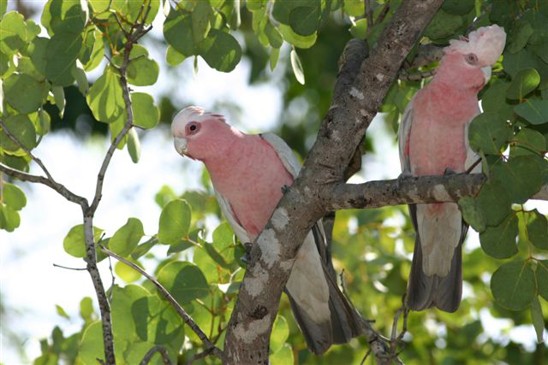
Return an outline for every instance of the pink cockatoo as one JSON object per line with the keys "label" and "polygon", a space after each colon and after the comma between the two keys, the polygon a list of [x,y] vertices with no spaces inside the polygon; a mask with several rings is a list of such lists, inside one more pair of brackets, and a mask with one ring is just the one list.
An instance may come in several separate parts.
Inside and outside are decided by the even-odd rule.
{"label": "pink cockatoo", "polygon": [[[282,196],[282,189],[292,184],[301,166],[291,150],[282,139],[272,134],[249,135],[243,133],[227,124],[223,115],[206,112],[201,108],[192,106],[184,109],[175,116],[171,126],[176,150],[180,154],[203,162],[209,173],[221,211],[242,243],[252,243],[264,228]],[[326,242],[322,224],[320,220],[307,236],[298,253],[285,289],[290,299],[292,310],[310,349],[317,354],[323,353],[334,343],[344,343],[361,334],[361,325],[359,316],[335,284],[336,278],[330,276],[331,263],[326,254]]]}
{"label": "pink cockatoo", "polygon": [[[404,113],[399,133],[399,148],[403,175],[439,175],[449,172],[464,172],[479,159],[468,146],[468,126],[472,119],[480,113],[477,96],[490,77],[491,67],[501,55],[505,45],[506,35],[503,29],[495,24],[470,32],[468,39],[452,40],[444,50],[444,55],[432,81],[415,95]],[[413,310],[422,310],[434,306],[444,311],[453,312],[457,310],[461,301],[462,281],[461,247],[468,228],[464,221],[456,203],[438,203],[409,205],[410,213],[416,232],[416,240],[406,299],[407,307]],[[481,168],[479,164],[475,169],[478,173]]]}

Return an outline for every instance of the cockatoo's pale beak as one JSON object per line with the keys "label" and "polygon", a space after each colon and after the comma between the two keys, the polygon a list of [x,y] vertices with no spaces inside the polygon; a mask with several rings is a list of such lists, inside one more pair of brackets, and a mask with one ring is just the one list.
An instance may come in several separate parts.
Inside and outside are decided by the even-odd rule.
{"label": "cockatoo's pale beak", "polygon": [[491,74],[491,66],[484,66],[486,67],[482,67],[481,70],[484,76],[485,82],[486,85],[489,80],[490,80]]}
{"label": "cockatoo's pale beak", "polygon": [[185,155],[187,150],[187,141],[185,138],[175,137],[174,138],[174,145],[177,152],[182,155]]}

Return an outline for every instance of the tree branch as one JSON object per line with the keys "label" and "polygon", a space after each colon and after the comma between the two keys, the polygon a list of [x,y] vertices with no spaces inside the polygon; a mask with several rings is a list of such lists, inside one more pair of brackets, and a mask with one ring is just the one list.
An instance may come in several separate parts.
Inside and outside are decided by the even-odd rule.
{"label": "tree branch", "polygon": [[49,187],[55,191],[68,200],[79,205],[83,207],[87,207],[88,203],[86,199],[74,193],[68,189],[63,185],[57,182],[46,177],[30,174],[10,167],[0,162],[0,171],[19,180],[33,183],[37,183],[42,184]]}
{"label": "tree branch", "polygon": [[[307,233],[315,222],[327,212],[333,186],[344,180],[344,173],[369,124],[375,115],[390,86],[396,77],[404,59],[442,3],[442,0],[409,0],[402,3],[388,26],[380,37],[376,48],[370,57],[361,62],[360,72],[350,80],[344,79],[345,71],[341,70],[334,93],[332,105],[323,122],[316,141],[297,179],[284,195],[273,214],[274,219],[269,222],[252,247],[251,257],[227,331],[224,362],[228,364],[268,364],[269,338],[279,304],[280,296],[291,271],[295,256]],[[383,362],[383,346],[371,346],[379,363]],[[346,56],[347,63],[354,64],[356,60]],[[351,40],[348,45],[358,44],[358,40]],[[378,338],[368,338],[369,342],[376,342]]]}
{"label": "tree branch", "polygon": [[456,202],[460,197],[476,195],[487,178],[482,174],[463,174],[440,176],[402,177],[394,180],[372,181],[360,184],[339,184],[333,188],[329,203],[330,209],[374,208],[392,205],[442,202]]}

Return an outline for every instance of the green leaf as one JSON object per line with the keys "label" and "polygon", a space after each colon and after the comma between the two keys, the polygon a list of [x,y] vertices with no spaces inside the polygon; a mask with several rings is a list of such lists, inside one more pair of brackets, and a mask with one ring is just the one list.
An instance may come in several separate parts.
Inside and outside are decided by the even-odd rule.
{"label": "green leaf", "polygon": [[138,86],[146,86],[154,84],[157,81],[159,72],[159,67],[156,62],[148,57],[148,51],[143,46],[135,45],[130,54],[130,62],[127,69],[128,83]]}
{"label": "green leaf", "polygon": [[198,44],[206,38],[211,27],[210,26],[209,18],[212,13],[212,8],[208,1],[197,1],[191,15],[192,33],[193,40],[195,44]]}
{"label": "green leaf", "polygon": [[166,58],[167,63],[171,66],[176,66],[183,62],[187,57],[181,53],[176,50],[173,46],[169,45],[168,45],[167,49]]}
{"label": "green leaf", "polygon": [[[34,125],[26,115],[18,114],[20,115],[10,116],[4,120],[4,124],[8,132],[15,137],[17,141],[23,145],[26,149],[31,150],[36,146],[36,133]],[[14,152],[20,149],[19,144],[15,143],[3,130],[0,126],[0,148],[5,149],[3,150]]]}
{"label": "green leaf", "polygon": [[186,57],[197,54],[198,49],[197,45],[194,41],[194,37],[192,31],[192,20],[191,15],[178,11],[172,9],[166,19],[164,23],[163,31],[166,42],[178,52]]}
{"label": "green leaf", "polygon": [[497,226],[512,212],[511,207],[511,201],[507,194],[504,183],[494,180],[490,180],[484,184],[476,199],[476,204],[477,208],[481,213],[487,226]]}
{"label": "green leaf", "polygon": [[[63,241],[63,246],[65,251],[72,256],[79,258],[86,257],[86,250],[84,228],[84,224],[80,224],[71,228],[65,237]],[[103,230],[93,226],[93,238],[96,243],[102,235]]]}
{"label": "green leaf", "polygon": [[267,22],[264,29],[264,32],[268,39],[270,45],[274,48],[280,48],[283,44],[283,39],[281,34],[276,27],[275,27],[269,22]]}
{"label": "green leaf", "polygon": [[291,64],[293,72],[297,81],[302,85],[306,84],[305,83],[305,78],[304,73],[300,59],[295,49],[292,49],[290,55]]}
{"label": "green leaf", "polygon": [[279,59],[280,51],[280,49],[278,48],[272,48],[271,51],[269,59],[269,65],[271,70],[275,70],[274,69],[276,66]]}
{"label": "green leaf", "polygon": [[528,237],[530,242],[535,246],[540,249],[544,250],[548,250],[548,222],[545,215],[542,214],[536,209],[528,213],[527,227]]}
{"label": "green leaf", "polygon": [[523,100],[525,96],[537,88],[540,83],[541,78],[537,70],[533,68],[528,68],[520,71],[514,76],[510,85],[506,93],[506,97],[510,99],[519,100]]}
{"label": "green leaf", "polygon": [[531,50],[527,47],[516,53],[504,52],[503,59],[502,63],[504,68],[505,73],[509,74],[513,79],[520,70],[531,68],[534,68],[541,71],[544,66],[538,64],[538,59],[534,55]]}
{"label": "green leaf", "polygon": [[120,117],[125,111],[122,88],[120,84],[119,76],[116,71],[109,67],[107,67],[105,71],[90,88],[86,97],[86,100],[95,118],[100,121],[107,123],[111,123],[119,119]]}
{"label": "green leaf", "polygon": [[321,12],[320,5],[320,1],[312,1],[310,6],[298,6],[292,9],[289,14],[289,24],[295,33],[302,36],[306,36],[314,34],[317,30],[319,26]]}
{"label": "green leaf", "polygon": [[542,310],[538,296],[534,296],[531,302],[531,317],[532,321],[537,337],[537,343],[542,344],[544,343],[543,335],[544,331],[544,320]]}
{"label": "green leaf", "polygon": [[93,313],[94,315],[93,303],[92,299],[89,297],[84,297],[80,302],[80,315],[83,320],[87,322],[88,322],[92,319]]}
{"label": "green leaf", "polygon": [[506,217],[502,223],[497,226],[491,227],[487,227],[484,231],[480,233],[480,238],[481,246],[485,253],[495,258],[499,259],[513,257],[518,251],[516,242],[516,238],[518,234],[518,220],[516,214],[511,214]]}
{"label": "green leaf", "polygon": [[0,194],[3,198],[3,203],[17,211],[25,207],[27,201],[24,192],[17,186],[10,183],[4,182],[2,187],[0,185]]}
{"label": "green leaf", "polygon": [[458,29],[462,27],[464,22],[463,17],[459,15],[449,14],[443,10],[439,10],[434,17],[423,34],[433,40],[442,40],[453,36]]}
{"label": "green leaf", "polygon": [[476,204],[476,200],[472,197],[462,197],[458,203],[464,219],[472,228],[478,232],[483,232],[486,228],[486,223],[484,218],[481,212],[478,208]]}
{"label": "green leaf", "polygon": [[513,261],[502,265],[496,270],[491,279],[491,289],[496,301],[502,306],[511,310],[518,311],[526,309],[530,304],[535,294],[535,280],[533,271],[528,262],[522,261]]}
{"label": "green leaf", "polygon": [[517,29],[511,32],[506,49],[511,53],[515,53],[521,50],[526,46],[529,39],[534,32],[533,28],[529,22],[525,21],[518,21]]}
{"label": "green leaf", "polygon": [[530,128],[523,127],[516,135],[512,142],[510,150],[510,157],[525,156],[529,155],[534,154],[540,155],[546,151],[546,140],[543,135],[539,132]]}
{"label": "green leaf", "polygon": [[40,74],[40,78],[33,76],[39,80],[45,77],[47,47],[48,47],[49,43],[49,39],[38,37],[33,40],[33,41],[28,47],[27,51],[28,51],[30,59],[36,71]]}
{"label": "green leaf", "polygon": [[75,79],[77,83],[79,91],[84,95],[87,95],[89,89],[89,85],[86,74],[82,69],[78,67],[74,67],[72,70],[72,75]]}
{"label": "green leaf", "polygon": [[129,218],[124,226],[117,230],[114,235],[110,238],[109,243],[109,248],[114,252],[121,256],[127,256],[132,253],[137,246],[139,242],[144,234],[143,226],[140,220],[136,218]]}
{"label": "green leaf", "polygon": [[65,96],[63,87],[57,86],[53,86],[52,88],[52,92],[54,96],[55,104],[58,108],[60,117],[62,118],[64,112],[65,106]]}
{"label": "green leaf", "polygon": [[299,35],[294,32],[291,27],[283,24],[280,24],[278,28],[284,39],[286,41],[296,47],[305,49],[311,47],[315,44],[317,37],[317,33],[313,33],[312,35],[304,36]]}
{"label": "green leaf", "polygon": [[104,349],[102,327],[102,322],[98,320],[94,322],[87,326],[83,332],[82,339],[81,339],[78,353],[79,359],[84,365],[90,365],[97,364],[97,360],[98,358],[102,359],[104,356]]}
{"label": "green leaf", "polygon": [[514,112],[531,124],[536,125],[543,124],[548,122],[548,100],[529,99],[523,103],[519,104],[514,107]]}
{"label": "green leaf", "polygon": [[544,299],[548,301],[548,260],[537,260],[537,266],[535,271],[537,287],[538,292]]}
{"label": "green leaf", "polygon": [[138,162],[140,158],[141,150],[139,137],[135,129],[136,128],[132,128],[128,131],[127,138],[127,149],[133,163],[138,163]]}
{"label": "green leaf", "polygon": [[7,0],[0,0],[0,18],[2,18],[5,14],[7,10]]}
{"label": "green leaf", "polygon": [[473,0],[447,0],[443,2],[442,7],[443,10],[450,14],[461,15],[465,15],[469,13],[474,9],[475,1]]}
{"label": "green leaf", "polygon": [[79,33],[83,30],[87,20],[86,12],[83,11],[80,0],[49,0],[45,6],[42,15],[41,22],[48,31],[49,34],[66,32]]}
{"label": "green leaf", "polygon": [[72,74],[71,69],[73,68],[82,48],[83,39],[81,33],[70,33],[64,32],[62,33],[57,33],[50,39],[46,53],[46,63],[45,74],[47,78],[57,85],[64,86],[69,86],[74,82],[74,78]]}
{"label": "green leaf", "polygon": [[152,128],[156,126],[159,122],[160,114],[159,110],[154,104],[153,98],[149,94],[136,92],[130,94],[134,116],[134,125],[146,129]]}
{"label": "green leaf", "polygon": [[0,21],[0,51],[8,55],[14,54],[21,50],[24,50],[34,37],[40,33],[40,28],[32,21],[25,22],[24,18],[19,12],[9,11]]}
{"label": "green leaf", "polygon": [[79,60],[83,63],[84,70],[88,71],[92,71],[98,66],[104,58],[105,48],[103,42],[103,38],[101,33],[99,30],[92,28],[83,34],[83,41],[82,48],[79,55]]}
{"label": "green leaf", "polygon": [[208,64],[211,67],[219,71],[226,72],[232,71],[240,61],[242,54],[242,50],[239,44],[233,36],[225,32],[214,29],[212,29],[205,40],[200,43],[200,54]]}
{"label": "green leaf", "polygon": [[271,365],[279,365],[292,364],[295,362],[292,348],[289,344],[285,343],[279,350],[271,355],[269,359]]}
{"label": "green leaf", "polygon": [[59,305],[55,305],[56,307],[56,311],[58,315],[66,319],[70,319],[70,317],[64,309]]}
{"label": "green leaf", "polygon": [[171,262],[162,268],[158,274],[158,280],[173,296],[180,304],[187,304],[194,300],[202,298],[208,295],[209,291],[209,286],[202,272],[199,267],[189,262]]}
{"label": "green leaf", "polygon": [[191,218],[191,210],[189,204],[184,200],[178,199],[170,202],[163,208],[160,216],[159,223],[158,239],[161,243],[173,245],[179,243],[181,239],[187,236],[189,230]]}
{"label": "green leaf", "polygon": [[[117,276],[119,276],[124,282],[129,283],[135,282],[141,278],[141,274],[133,268],[120,261],[115,264],[114,270]],[[128,260],[140,266],[138,262],[130,258]]]}
{"label": "green leaf", "polygon": [[20,226],[20,217],[18,212],[10,207],[0,202],[0,229],[3,229],[10,233]]}
{"label": "green leaf", "polygon": [[44,104],[48,92],[48,88],[44,81],[39,81],[26,74],[22,74],[14,73],[4,80],[3,85],[4,96],[6,102],[19,112],[23,114],[31,113],[36,111]]}
{"label": "green leaf", "polygon": [[367,33],[368,24],[367,23],[367,18],[361,18],[363,19],[358,19],[352,26],[350,30],[351,33],[354,38],[361,39],[366,39]]}
{"label": "green leaf", "polygon": [[543,183],[542,180],[541,166],[543,159],[536,155],[524,155],[511,158],[506,163],[502,160],[497,161],[490,169],[490,179],[497,180],[501,186],[503,186],[506,191],[505,197],[513,203],[521,204],[528,200],[532,195],[539,191]]}
{"label": "green leaf", "polygon": [[507,80],[495,79],[485,88],[485,91],[482,96],[481,103],[483,111],[495,114],[497,114],[501,120],[513,119],[513,105],[509,104],[505,96],[510,84]]}
{"label": "green leaf", "polygon": [[470,143],[470,147],[477,152],[482,152],[486,154],[490,154],[499,155],[503,146],[505,146],[512,134],[511,128],[507,125],[506,120],[500,118],[496,113],[490,112],[486,112],[477,116],[470,124],[468,135]]}
{"label": "green leaf", "polygon": [[282,315],[278,314],[274,322],[271,334],[270,341],[270,350],[273,355],[282,348],[286,341],[289,335],[289,327],[286,320]]}

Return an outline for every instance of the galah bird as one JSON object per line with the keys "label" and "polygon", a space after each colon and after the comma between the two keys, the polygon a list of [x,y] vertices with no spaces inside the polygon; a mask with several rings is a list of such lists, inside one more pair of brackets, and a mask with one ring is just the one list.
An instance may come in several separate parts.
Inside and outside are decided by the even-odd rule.
{"label": "galah bird", "polygon": [[[300,166],[293,152],[282,139],[272,134],[248,135],[230,126],[222,115],[208,112],[199,107],[189,106],[175,116],[171,128],[177,153],[203,162],[209,173],[221,211],[242,243],[252,243],[264,228],[282,196],[282,189],[292,184],[299,171]],[[308,235],[297,254],[292,271],[285,288],[295,317],[311,351],[320,355],[334,343],[344,343],[361,334],[360,317],[338,288],[334,277],[330,275],[331,263],[326,254],[326,242],[322,224],[320,220]]]}
{"label": "galah bird", "polygon": [[[505,45],[506,35],[502,27],[492,25],[470,32],[468,39],[452,40],[445,50],[433,80],[413,97],[404,113],[399,132],[399,149],[403,175],[440,175],[448,172],[461,173],[471,167],[480,158],[469,148],[468,127],[472,119],[480,113],[477,95],[489,79],[492,66],[501,55]],[[462,292],[462,276],[461,247],[469,227],[464,221],[456,203],[410,204],[409,210],[416,233],[416,239],[406,298],[407,308],[419,311],[433,306],[447,312],[454,312],[459,308]],[[482,169],[479,164],[474,171]]]}

